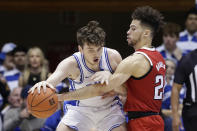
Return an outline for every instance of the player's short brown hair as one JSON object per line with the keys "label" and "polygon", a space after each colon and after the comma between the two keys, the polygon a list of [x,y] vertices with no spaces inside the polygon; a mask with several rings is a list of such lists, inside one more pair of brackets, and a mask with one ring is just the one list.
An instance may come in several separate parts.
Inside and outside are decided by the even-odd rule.
{"label": "player's short brown hair", "polygon": [[95,21],[90,21],[87,25],[81,28],[77,31],[77,38],[78,46],[79,44],[82,48],[85,43],[90,44],[92,44],[98,46],[104,46],[105,44],[105,40],[106,34],[104,30],[99,26],[99,22]]}
{"label": "player's short brown hair", "polygon": [[139,7],[133,11],[135,12],[132,13],[132,17],[133,21],[135,19],[140,21],[142,25],[150,27],[152,30],[152,36],[154,36],[159,30],[163,25],[164,24],[163,20],[164,18],[162,14],[157,10],[152,8],[153,7],[147,6],[141,6],[143,7]]}

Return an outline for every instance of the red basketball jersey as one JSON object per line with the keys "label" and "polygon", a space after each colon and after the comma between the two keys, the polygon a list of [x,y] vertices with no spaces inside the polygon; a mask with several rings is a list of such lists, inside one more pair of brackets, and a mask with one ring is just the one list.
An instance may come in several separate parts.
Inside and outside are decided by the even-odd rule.
{"label": "red basketball jersey", "polygon": [[147,58],[150,63],[151,67],[147,74],[139,78],[134,78],[136,77],[131,76],[126,83],[128,88],[127,99],[125,105],[125,111],[140,111],[147,112],[145,111],[159,112],[160,110],[163,96],[163,92],[165,81],[165,70],[166,72],[165,62],[161,54],[154,49],[156,48],[144,48],[136,51],[135,53],[138,53],[143,55]]}

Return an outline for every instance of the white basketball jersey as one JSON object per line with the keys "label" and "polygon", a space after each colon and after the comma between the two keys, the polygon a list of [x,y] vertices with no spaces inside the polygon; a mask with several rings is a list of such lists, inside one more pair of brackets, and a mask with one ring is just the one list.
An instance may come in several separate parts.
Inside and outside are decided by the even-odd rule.
{"label": "white basketball jersey", "polygon": [[[85,62],[84,55],[79,52],[77,52],[73,54],[78,64],[78,66],[80,70],[80,76],[75,80],[71,80],[69,79],[71,87],[70,91],[71,91],[85,87],[89,85],[95,84],[100,82],[96,82],[90,79],[93,74],[96,72],[90,69],[89,69]],[[109,103],[112,103],[114,101],[115,97],[110,97],[103,99],[102,100],[101,96],[97,96],[95,97],[83,100],[77,101],[76,105],[79,106],[84,106],[99,107],[107,105],[112,105]],[[108,57],[107,48],[103,47],[103,50],[99,64],[100,71],[105,71],[103,70],[110,71],[111,73],[113,72],[111,67],[110,64]]]}

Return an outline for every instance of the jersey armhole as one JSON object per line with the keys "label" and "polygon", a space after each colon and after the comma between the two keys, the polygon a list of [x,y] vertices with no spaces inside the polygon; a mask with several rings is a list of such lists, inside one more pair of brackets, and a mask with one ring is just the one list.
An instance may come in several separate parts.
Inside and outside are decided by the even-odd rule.
{"label": "jersey armhole", "polygon": [[146,58],[149,62],[151,66],[148,72],[142,76],[137,78],[138,77],[131,76],[131,78],[138,80],[142,79],[148,75],[151,71],[153,67],[153,64],[151,60],[146,53],[139,51],[134,52],[137,54],[141,54],[146,57]]}
{"label": "jersey armhole", "polygon": [[74,57],[77,62],[80,72],[80,82],[77,82],[73,80],[73,82],[78,83],[76,84],[81,84],[83,82],[84,78],[83,70],[81,66],[80,62],[77,56],[78,55],[73,54],[72,56]]}

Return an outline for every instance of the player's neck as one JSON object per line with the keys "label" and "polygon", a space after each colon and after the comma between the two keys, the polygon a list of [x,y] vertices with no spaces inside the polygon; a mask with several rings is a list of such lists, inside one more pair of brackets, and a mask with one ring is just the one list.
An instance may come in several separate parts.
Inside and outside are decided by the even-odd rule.
{"label": "player's neck", "polygon": [[86,61],[85,61],[88,68],[94,71],[99,71],[99,63],[97,64],[91,64],[90,62]]}
{"label": "player's neck", "polygon": [[143,48],[143,47],[152,48],[152,39],[141,39],[136,45],[134,48],[136,50]]}

